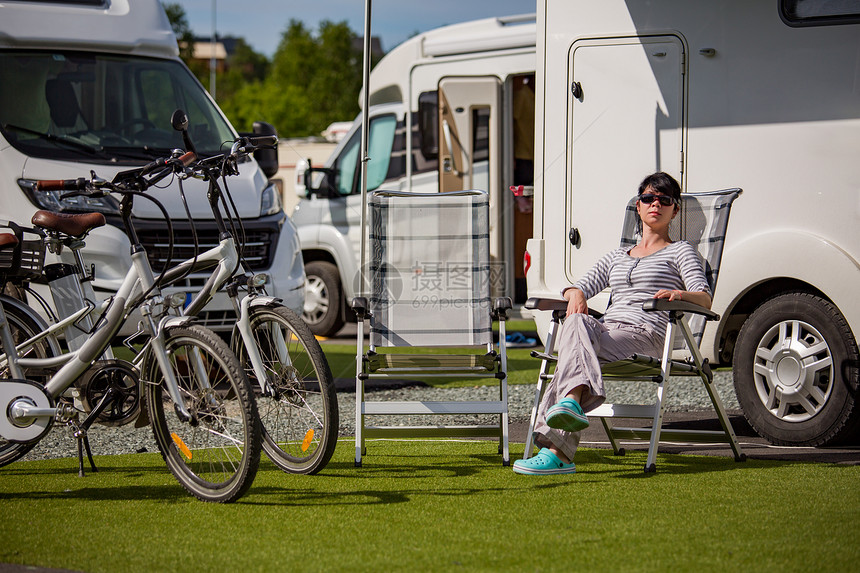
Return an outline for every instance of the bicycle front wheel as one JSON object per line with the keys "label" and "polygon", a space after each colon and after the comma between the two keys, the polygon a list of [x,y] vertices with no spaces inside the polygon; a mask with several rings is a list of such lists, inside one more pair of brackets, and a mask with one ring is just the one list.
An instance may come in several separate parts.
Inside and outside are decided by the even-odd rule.
{"label": "bicycle front wheel", "polygon": [[[2,303],[14,342],[17,346],[47,329],[34,310],[32,315],[23,309],[13,300],[9,300],[3,295]],[[48,358],[61,354],[60,348],[54,337],[46,337],[21,350],[19,357],[30,358]],[[33,448],[36,442],[26,443],[13,442],[0,438],[0,466],[4,466],[21,458]],[[47,382],[50,373],[25,368],[24,373],[26,378],[43,384]],[[0,379],[7,379],[11,376],[4,357],[0,366]]]}
{"label": "bicycle front wheel", "polygon": [[263,432],[263,449],[271,460],[284,471],[302,474],[315,474],[329,462],[336,445],[339,420],[336,396],[331,370],[319,344],[303,320],[290,309],[280,306],[254,306],[249,309],[254,348],[259,351],[266,377],[265,384],[260,383],[248,355],[248,344],[244,343],[236,330],[233,336],[233,349],[244,367],[256,394]]}
{"label": "bicycle front wheel", "polygon": [[149,353],[143,368],[148,410],[157,444],[168,467],[185,489],[203,501],[232,502],[245,493],[252,483],[258,468],[260,456],[260,426],[255,403],[247,378],[235,357],[224,342],[212,332],[198,325],[168,328],[165,343],[170,366],[178,383],[181,399],[191,419],[184,419],[166,388],[163,375],[153,354]]}

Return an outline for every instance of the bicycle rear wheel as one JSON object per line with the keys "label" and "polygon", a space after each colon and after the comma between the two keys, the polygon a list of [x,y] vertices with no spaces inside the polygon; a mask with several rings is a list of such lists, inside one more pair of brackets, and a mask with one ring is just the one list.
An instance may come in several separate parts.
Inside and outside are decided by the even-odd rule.
{"label": "bicycle rear wheel", "polygon": [[[44,331],[47,328],[37,315],[32,315],[24,310],[14,301],[4,296],[0,298],[10,327],[13,339],[17,345]],[[39,442],[25,443],[10,442],[0,437],[0,467],[18,460],[30,451]],[[21,353],[19,357],[34,358],[48,358],[58,355],[61,351],[57,342],[50,336],[35,343]],[[44,384],[49,377],[47,373],[29,369],[25,369],[24,374],[27,379]],[[7,379],[11,377],[5,361],[0,368],[0,379]]]}
{"label": "bicycle rear wheel", "polygon": [[170,327],[166,333],[165,345],[173,373],[177,380],[184,405],[191,416],[191,420],[183,420],[164,383],[163,376],[153,354],[149,353],[142,369],[146,386],[147,406],[156,440],[167,466],[184,488],[202,501],[233,502],[245,493],[252,483],[258,468],[260,456],[260,426],[254,399],[247,378],[235,357],[224,342],[212,332],[197,325]]}
{"label": "bicycle rear wheel", "polygon": [[267,378],[268,389],[264,392],[249,359],[247,349],[238,332],[234,331],[232,347],[245,369],[255,393],[263,430],[263,449],[271,460],[280,468],[290,473],[313,474],[321,470],[329,461],[336,445],[339,421],[337,400],[331,370],[319,344],[306,324],[296,313],[283,306],[252,306],[249,311],[255,347],[259,350]]}

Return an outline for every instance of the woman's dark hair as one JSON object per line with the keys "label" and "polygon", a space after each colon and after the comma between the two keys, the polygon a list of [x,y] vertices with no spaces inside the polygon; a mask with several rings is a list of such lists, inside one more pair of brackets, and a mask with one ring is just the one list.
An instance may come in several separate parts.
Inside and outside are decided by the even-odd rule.
{"label": "woman's dark hair", "polygon": [[657,172],[646,177],[639,186],[638,193],[640,195],[649,187],[656,192],[673,197],[676,201],[676,205],[680,205],[681,195],[681,191],[680,186],[676,180],[670,175],[664,172]]}

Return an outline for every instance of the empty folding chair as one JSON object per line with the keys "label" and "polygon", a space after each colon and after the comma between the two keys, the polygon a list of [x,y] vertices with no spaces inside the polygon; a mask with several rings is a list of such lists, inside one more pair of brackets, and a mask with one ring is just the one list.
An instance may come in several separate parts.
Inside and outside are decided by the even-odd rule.
{"label": "empty folding chair", "polygon": [[[491,263],[489,255],[488,195],[482,191],[423,194],[380,191],[369,196],[369,261],[367,267],[368,298],[358,297],[351,303],[358,316],[356,394],[356,466],[360,466],[367,438],[400,436],[497,437],[504,464],[509,465],[505,329],[506,312],[511,308],[510,298],[491,299]],[[498,385],[498,399],[459,401],[368,401],[364,389],[366,379],[424,379],[441,377],[492,378]],[[493,423],[460,425],[394,426],[366,425],[366,416],[403,415],[461,415],[466,414],[488,414]],[[390,351],[391,347],[421,348],[458,347],[458,354],[425,354]],[[499,348],[493,348],[493,320],[499,320]],[[369,346],[364,345],[364,322],[369,322]]]}
{"label": "empty folding chair", "polygon": [[[603,365],[601,371],[604,379],[651,381],[655,383],[655,401],[651,404],[604,404],[586,414],[590,417],[600,417],[615,454],[625,453],[618,443],[621,439],[650,441],[645,472],[655,471],[659,441],[706,442],[729,443],[738,462],[745,459],[721,400],[713,385],[713,374],[699,347],[706,320],[719,320],[715,313],[689,302],[654,299],[642,305],[645,310],[669,311],[669,319],[662,356],[657,357],[636,355]],[[706,277],[713,293],[716,285],[731,205],[742,192],[739,188],[706,193],[683,194],[680,214],[670,225],[669,233],[672,241],[687,240],[704,260]],[[722,431],[692,430],[671,430],[662,428],[665,385],[670,376],[698,377],[704,385],[722,427]],[[524,459],[531,456],[538,407],[557,360],[555,343],[568,306],[565,300],[530,298],[525,305],[527,309],[553,312],[544,352],[532,352],[542,360],[537,385],[537,390],[526,440]],[[641,230],[636,209],[636,197],[627,205],[621,246],[632,247],[638,243]],[[653,420],[650,428],[626,428],[613,426],[611,418],[643,418]]]}

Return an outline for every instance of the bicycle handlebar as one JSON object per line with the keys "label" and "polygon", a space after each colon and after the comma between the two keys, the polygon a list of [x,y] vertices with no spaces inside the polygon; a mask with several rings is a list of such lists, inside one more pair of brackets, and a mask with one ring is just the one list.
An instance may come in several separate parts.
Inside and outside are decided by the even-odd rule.
{"label": "bicycle handlebar", "polygon": [[[159,158],[139,168],[119,173],[111,184],[104,181],[97,183],[82,177],[63,180],[39,180],[35,182],[35,191],[70,191],[61,197],[66,198],[86,194],[96,194],[103,195],[104,191],[94,189],[94,187],[109,187],[117,191],[117,183],[121,184],[125,182],[135,180],[143,184],[144,188],[152,186],[178,168],[188,168],[199,158],[194,151],[188,151],[178,156],[173,156],[166,158]],[[252,137],[241,137],[234,141],[230,155],[234,156],[241,151],[246,154],[258,148],[271,147],[277,144],[278,140],[277,136],[256,136]],[[224,155],[202,159],[200,163],[210,163]]]}
{"label": "bicycle handlebar", "polygon": [[84,178],[76,178],[78,179],[56,180],[38,180],[35,184],[35,189],[39,191],[79,191],[85,189],[88,183],[88,180]]}
{"label": "bicycle handlebar", "polygon": [[278,143],[278,137],[274,135],[267,135],[263,136],[250,136],[246,138],[251,146],[255,148],[270,148],[276,146]]}
{"label": "bicycle handlebar", "polygon": [[178,166],[187,167],[193,163],[197,158],[196,153],[189,151],[178,157],[159,158],[143,166],[138,173],[139,176],[146,176],[158,169],[168,167],[173,167]]}

